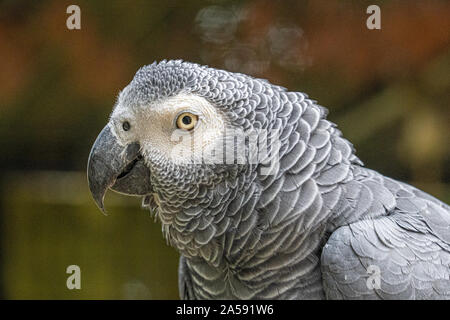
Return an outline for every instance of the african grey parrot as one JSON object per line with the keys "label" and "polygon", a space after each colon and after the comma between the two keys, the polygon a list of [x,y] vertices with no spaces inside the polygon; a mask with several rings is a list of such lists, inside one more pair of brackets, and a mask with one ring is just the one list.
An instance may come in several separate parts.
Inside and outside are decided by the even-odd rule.
{"label": "african grey parrot", "polygon": [[[344,138],[334,123],[326,120],[327,110],[301,92],[292,92],[261,79],[177,60],[158,62],[141,68],[127,87],[120,93],[109,121],[93,145],[88,163],[88,182],[93,197],[102,211],[105,194],[108,188],[125,194],[143,196],[143,204],[160,220],[164,237],[181,255],[179,267],[179,293],[183,299],[450,299],[450,213],[449,206],[410,185],[393,180],[365,167],[355,154],[352,144]],[[230,132],[252,131],[267,132],[268,150],[264,161],[195,161],[216,148],[220,141],[229,141]],[[223,153],[236,152],[246,160],[252,155],[250,143],[245,139]],[[199,148],[192,148],[192,141],[172,137],[175,131],[182,136],[203,138]],[[278,132],[275,140],[271,133]],[[270,166],[272,171],[262,172]]]}

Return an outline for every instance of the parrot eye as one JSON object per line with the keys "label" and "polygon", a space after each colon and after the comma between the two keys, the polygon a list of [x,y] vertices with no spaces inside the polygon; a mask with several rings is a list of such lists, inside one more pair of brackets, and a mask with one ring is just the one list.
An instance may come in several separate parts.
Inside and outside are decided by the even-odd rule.
{"label": "parrot eye", "polygon": [[128,131],[131,127],[130,123],[128,121],[124,121],[126,122],[123,122],[122,127],[124,131]]}
{"label": "parrot eye", "polygon": [[176,124],[177,128],[185,130],[192,130],[195,126],[198,120],[198,116],[194,114],[187,112],[183,112],[178,116],[176,120]]}

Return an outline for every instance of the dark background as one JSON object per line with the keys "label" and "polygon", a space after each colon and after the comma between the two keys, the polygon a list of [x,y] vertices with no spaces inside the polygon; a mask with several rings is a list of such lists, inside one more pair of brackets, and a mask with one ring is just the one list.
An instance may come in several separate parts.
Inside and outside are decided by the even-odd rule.
{"label": "dark background", "polygon": [[[450,199],[449,141],[450,63],[450,1],[226,1],[19,1],[0,1],[0,228],[0,297],[12,299],[132,298],[177,299],[177,253],[163,241],[159,227],[140,206],[140,200],[108,193],[107,204],[110,216],[105,217],[96,208],[88,192],[85,170],[90,147],[107,120],[117,94],[132,78],[137,69],[156,60],[177,58],[264,78],[295,91],[303,91],[330,110],[329,118],[337,123],[347,138],[354,143],[360,157],[367,166],[395,178],[415,185],[448,203]],[[65,269],[72,264],[80,265],[82,290],[67,290]],[[68,30],[66,7],[75,3],[81,7],[81,30]],[[381,7],[381,30],[368,30],[366,7],[375,3]]]}

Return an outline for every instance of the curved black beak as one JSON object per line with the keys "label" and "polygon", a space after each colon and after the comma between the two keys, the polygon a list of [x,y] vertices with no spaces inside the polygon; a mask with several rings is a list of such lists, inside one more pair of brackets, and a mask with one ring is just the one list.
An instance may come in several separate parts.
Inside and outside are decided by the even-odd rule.
{"label": "curved black beak", "polygon": [[131,195],[143,195],[151,193],[150,174],[149,170],[145,165],[140,154],[140,146],[137,142],[124,146],[120,145],[115,137],[112,133],[109,125],[106,125],[97,138],[91,150],[88,161],[87,171],[88,185],[94,200],[99,208],[105,213],[104,200],[106,193],[109,188],[120,193]]}

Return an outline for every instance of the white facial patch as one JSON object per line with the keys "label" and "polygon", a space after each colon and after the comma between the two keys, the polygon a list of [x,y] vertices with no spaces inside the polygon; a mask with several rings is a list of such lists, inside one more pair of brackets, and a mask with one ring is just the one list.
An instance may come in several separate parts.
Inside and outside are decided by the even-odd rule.
{"label": "white facial patch", "polygon": [[[120,100],[111,118],[117,131],[121,131],[120,122],[127,119],[131,125],[129,132],[123,132],[117,135],[123,140],[134,139],[141,144],[142,152],[148,160],[155,156],[161,156],[177,164],[201,163],[205,157],[210,157],[212,152],[221,141],[226,124],[223,114],[203,97],[188,93],[182,93],[138,108],[127,108]],[[176,123],[177,117],[186,112],[197,116],[197,122],[194,128],[189,130],[178,129]]]}

